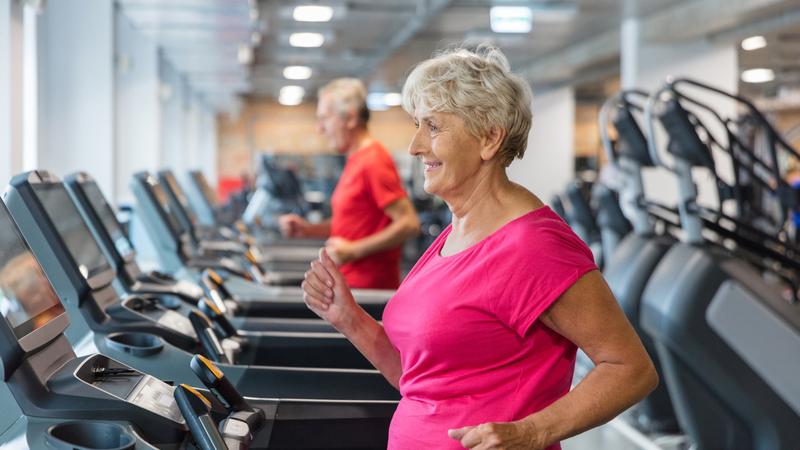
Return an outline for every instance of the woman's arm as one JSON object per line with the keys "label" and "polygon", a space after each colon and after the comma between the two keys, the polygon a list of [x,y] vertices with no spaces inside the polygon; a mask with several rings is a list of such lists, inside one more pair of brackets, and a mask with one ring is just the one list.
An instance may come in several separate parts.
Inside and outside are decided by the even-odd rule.
{"label": "woman's arm", "polygon": [[595,368],[570,392],[544,409],[516,422],[483,424],[477,427],[467,427],[451,431],[450,435],[467,448],[489,449],[501,446],[507,449],[539,449],[607,422],[629,407],[642,399],[656,387],[658,379],[655,369],[639,338],[623,313],[602,276],[597,270],[584,275],[539,317],[541,323],[576,344],[595,363]]}
{"label": "woman's arm", "polygon": [[397,389],[402,370],[398,351],[391,344],[382,325],[369,315],[355,301],[340,271],[323,248],[317,261],[311,262],[311,269],[306,272],[302,287],[304,291],[304,300],[310,309],[320,317],[327,321],[345,336],[383,375]]}

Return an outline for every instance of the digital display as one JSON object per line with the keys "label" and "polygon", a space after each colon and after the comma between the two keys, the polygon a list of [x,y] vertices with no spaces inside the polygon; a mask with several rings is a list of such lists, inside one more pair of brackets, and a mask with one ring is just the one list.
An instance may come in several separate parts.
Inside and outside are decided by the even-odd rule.
{"label": "digital display", "polygon": [[69,195],[64,186],[60,184],[33,184],[34,191],[56,227],[58,234],[65,242],[72,256],[78,264],[81,274],[87,279],[109,268],[109,264]]}
{"label": "digital display", "polygon": [[81,185],[89,201],[98,214],[104,227],[111,237],[117,250],[124,259],[133,254],[133,249],[129,240],[123,231],[111,207],[107,202],[100,189],[94,181],[81,183]]}
{"label": "digital display", "polygon": [[167,216],[169,225],[175,233],[180,233],[184,232],[173,212],[170,207],[166,194],[161,185],[157,182],[151,180],[150,184],[154,194],[159,204]]}
{"label": "digital display", "polygon": [[197,225],[197,218],[195,213],[188,201],[188,200],[184,192],[178,183],[173,173],[169,172],[170,173],[164,173],[164,178],[169,186],[170,190],[174,193],[182,207],[186,213],[194,227]]}
{"label": "digital display", "polygon": [[0,312],[12,329],[15,335],[19,339],[42,327],[56,317],[64,313],[64,309],[42,269],[18,231],[5,206],[0,202]]}
{"label": "digital display", "polygon": [[216,195],[207,182],[205,178],[202,174],[198,172],[199,173],[192,173],[192,177],[196,183],[200,188],[209,205],[214,206],[216,205],[218,201]]}

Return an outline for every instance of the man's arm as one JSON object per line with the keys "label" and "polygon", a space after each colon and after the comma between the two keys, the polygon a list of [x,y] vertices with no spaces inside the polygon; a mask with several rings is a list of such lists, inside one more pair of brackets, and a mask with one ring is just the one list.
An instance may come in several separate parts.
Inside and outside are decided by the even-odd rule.
{"label": "man's arm", "polygon": [[287,214],[279,217],[279,227],[282,233],[285,237],[296,238],[326,238],[330,236],[331,222],[329,218],[321,222],[312,224],[297,214]]}
{"label": "man's arm", "polygon": [[384,208],[384,212],[390,217],[391,223],[387,227],[376,233],[356,241],[349,241],[339,238],[331,238],[327,245],[329,253],[339,264],[362,258],[381,251],[399,246],[406,240],[417,235],[420,229],[420,223],[413,205],[406,196],[393,202]]}
{"label": "man's arm", "polygon": [[309,223],[304,230],[305,236],[315,238],[326,238],[330,236],[331,228],[331,219],[327,219],[317,223]]}

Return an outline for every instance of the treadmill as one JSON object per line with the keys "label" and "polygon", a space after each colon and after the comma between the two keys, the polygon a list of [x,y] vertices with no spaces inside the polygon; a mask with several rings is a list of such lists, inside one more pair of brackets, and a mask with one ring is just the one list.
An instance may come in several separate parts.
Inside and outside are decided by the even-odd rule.
{"label": "treadmill", "polygon": [[308,269],[310,262],[318,258],[319,248],[304,246],[292,246],[290,241],[286,241],[285,246],[272,245],[266,248],[260,247],[255,240],[247,236],[238,236],[232,229],[216,227],[205,227],[199,224],[199,220],[188,201],[187,197],[171,170],[160,170],[157,175],[160,183],[167,195],[170,205],[183,229],[187,231],[192,239],[200,242],[202,246],[224,248],[232,238],[242,240],[245,245],[244,251],[251,249],[257,252],[258,263],[268,270],[287,271],[287,270],[304,272]]}
{"label": "treadmill", "polygon": [[[206,268],[212,270],[203,270],[200,280],[212,298],[220,300],[218,307],[224,311],[230,310],[232,314],[240,316],[316,318],[315,314],[307,308],[302,299],[303,292],[301,288],[290,286],[269,286],[245,278],[235,271],[231,272],[224,267],[214,266],[213,261],[206,261]],[[180,229],[178,222],[166,201],[160,201],[160,182],[140,172],[133,180],[132,187],[137,197],[138,211],[157,244],[161,261],[166,263],[165,269],[171,272],[185,271],[186,264],[202,270],[202,264],[193,264],[182,250],[187,239],[185,231]],[[386,303],[394,294],[394,290],[364,289],[352,289],[354,297],[365,310],[376,319],[380,319]]]}
{"label": "treadmill", "polygon": [[[397,403],[392,401],[332,401],[242,397],[218,366],[198,355],[189,360],[189,370],[193,376],[192,384],[203,383],[203,390],[184,384],[177,387],[148,373],[137,370],[112,357],[97,353],[78,356],[63,333],[69,326],[69,316],[37,260],[25,243],[4,205],[0,201],[0,241],[4,251],[0,253],[0,350],[3,380],[0,384],[0,398],[5,399],[0,416],[0,445],[9,445],[16,449],[193,449],[271,448],[294,449],[385,449],[390,420]],[[201,408],[197,408],[197,399],[203,399]]]}
{"label": "treadmill", "polygon": [[[198,170],[188,172],[185,185],[187,198],[191,206],[197,214],[198,222],[207,227],[234,227],[253,236],[261,247],[275,245],[281,246],[288,240],[282,236],[278,230],[270,230],[265,228],[258,223],[249,226],[241,220],[226,221],[221,217],[219,204],[216,196],[202,172]],[[287,241],[293,246],[305,246],[317,248],[324,246],[325,240],[312,238],[292,238]]]}
{"label": "treadmill", "polygon": [[[175,281],[170,275],[162,273],[143,273],[136,261],[136,251],[124,233],[111,207],[94,179],[83,171],[67,176],[64,183],[87,225],[116,273],[117,281],[125,293],[136,294],[176,295],[192,305],[203,304],[205,292],[198,284],[187,281]],[[328,323],[320,319],[315,319],[268,317],[251,318],[245,317],[228,317],[235,329],[250,331],[291,331],[314,332],[337,332]]]}
{"label": "treadmill", "polygon": [[[269,284],[299,286],[303,279],[304,272],[293,271],[264,273],[252,252],[231,249],[204,248],[198,241],[194,240],[189,229],[183,227],[162,186],[158,179],[147,172],[139,172],[134,174],[130,187],[136,199],[136,212],[152,240],[162,267],[166,272],[175,273],[181,271],[186,266],[197,269],[212,267]],[[230,243],[240,248],[240,244]]]}
{"label": "treadmill", "polygon": [[[674,159],[670,169],[676,175],[680,197],[679,208],[684,237],[667,252],[648,281],[641,304],[641,326],[653,339],[662,370],[681,428],[689,434],[698,449],[795,449],[800,439],[800,381],[796,376],[800,368],[800,308],[796,299],[786,300],[779,285],[767,283],[762,274],[771,273],[773,277],[800,270],[795,248],[724,213],[721,206],[725,199],[737,199],[738,187],[718,182],[719,208],[712,211],[698,204],[692,168],[704,168],[717,177],[711,149],[716,147],[731,156],[737,169],[750,168],[751,181],[756,181],[766,174],[772,176],[773,187],[764,180],[762,186],[775,192],[784,184],[774,163],[765,163],[738,142],[730,131],[731,123],[699,100],[686,94],[681,88],[687,87],[733,100],[754,115],[773,139],[772,156],[780,145],[793,152],[755,107],[747,100],[693,80],[676,79],[651,95],[646,106],[650,153],[653,160],[662,165],[653,131],[656,116],[669,137],[666,149]],[[728,135],[726,140],[716,137],[702,120],[699,111],[709,113],[722,123]],[[711,234],[724,238],[729,245],[710,244],[703,238]],[[748,159],[738,159],[746,151]]]}
{"label": "treadmill", "polygon": [[[372,367],[341,335],[331,333],[247,332],[231,333],[222,315],[212,307],[207,309],[213,320],[180,302],[158,297],[132,296],[120,298],[112,284],[114,273],[60,182],[48,172],[34,171],[15,176],[4,196],[7,206],[71,314],[74,323],[67,333],[71,341],[119,358],[134,366],[166,379],[186,379],[188,364],[192,354],[199,352],[221,363],[233,383],[248,395],[317,398],[394,399],[399,394],[377,371],[354,367]],[[277,365],[265,366],[264,361],[273,361]]]}

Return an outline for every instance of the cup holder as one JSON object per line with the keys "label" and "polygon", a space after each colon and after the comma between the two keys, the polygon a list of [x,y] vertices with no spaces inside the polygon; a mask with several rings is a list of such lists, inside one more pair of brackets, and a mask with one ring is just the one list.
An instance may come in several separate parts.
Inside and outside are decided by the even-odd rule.
{"label": "cup holder", "polygon": [[128,431],[120,425],[108,423],[90,422],[70,422],[50,426],[47,431],[46,441],[56,449],[73,450],[127,450],[134,449],[137,439]]}
{"label": "cup holder", "polygon": [[158,295],[158,301],[160,305],[167,309],[174,310],[180,308],[183,302],[179,298],[175,296],[169,295]]}
{"label": "cup holder", "polygon": [[110,334],[105,338],[108,346],[117,350],[125,352],[135,356],[147,356],[155,354],[163,350],[164,342],[161,337],[149,333],[129,332],[119,332]]}

